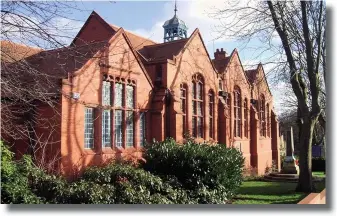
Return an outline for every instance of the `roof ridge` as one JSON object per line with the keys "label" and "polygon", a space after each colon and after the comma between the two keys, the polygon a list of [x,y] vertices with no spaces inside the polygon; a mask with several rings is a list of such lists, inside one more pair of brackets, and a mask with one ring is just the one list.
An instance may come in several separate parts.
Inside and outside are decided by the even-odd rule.
{"label": "roof ridge", "polygon": [[164,45],[176,43],[181,42],[188,41],[189,38],[185,38],[177,40],[161,43],[154,44],[152,45],[148,45],[144,47],[152,47]]}
{"label": "roof ridge", "polygon": [[[123,30],[127,33],[133,34],[133,35],[144,39],[152,42],[156,44],[158,44],[158,43],[148,38],[146,38],[140,35],[130,31],[123,28]],[[109,23],[109,25],[113,27],[118,29],[121,28],[122,28],[122,27],[112,24]]]}

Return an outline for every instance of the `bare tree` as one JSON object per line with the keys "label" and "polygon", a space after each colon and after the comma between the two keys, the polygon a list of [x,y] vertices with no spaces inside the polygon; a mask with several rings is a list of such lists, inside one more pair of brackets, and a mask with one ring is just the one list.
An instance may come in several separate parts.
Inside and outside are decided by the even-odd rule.
{"label": "bare tree", "polygon": [[[132,56],[123,37],[115,40],[109,45],[109,41],[114,34],[119,35],[123,31],[114,25],[111,30],[111,35],[101,41],[87,42],[77,38],[78,44],[74,43],[69,44],[74,38],[73,34],[68,34],[73,26],[63,23],[75,21],[68,18],[74,10],[83,11],[76,3],[59,1],[52,2],[48,1],[39,2],[25,1],[2,1],[1,16],[1,107],[1,138],[11,144],[18,141],[28,146],[28,152],[20,153],[30,153],[35,161],[37,166],[52,171],[58,170],[56,165],[61,157],[60,152],[51,155],[50,152],[54,152],[55,147],[60,145],[61,108],[60,100],[62,96],[78,104],[86,103],[80,99],[74,101],[69,93],[62,92],[62,79],[71,77],[72,72],[79,70],[90,59],[96,58],[95,67],[102,72],[110,66],[117,70],[130,72],[137,62]],[[145,40],[132,45],[134,49],[144,46]],[[90,104],[101,110],[101,104]],[[118,56],[118,61],[112,62],[113,56]],[[96,16],[97,15],[94,11],[91,15]],[[85,23],[81,21],[81,26]],[[124,33],[128,35],[129,31]],[[113,65],[106,65],[108,63]]]}
{"label": "bare tree", "polygon": [[306,2],[290,1],[275,1],[260,2],[246,1],[242,2],[232,1],[226,4],[223,9],[215,9],[210,15],[220,20],[220,25],[216,28],[225,36],[229,36],[237,38],[246,43],[255,38],[260,40],[264,51],[267,50],[273,55],[270,54],[271,62],[276,63],[269,74],[279,81],[288,82],[291,87],[296,100],[297,115],[300,131],[299,135],[300,139],[300,176],[296,191],[309,192],[314,191],[311,172],[311,149],[314,130],[316,124],[320,121],[325,128],[324,102],[325,98],[325,75],[326,71],[325,60],[325,28],[326,24],[325,17],[325,2],[321,1]]}
{"label": "bare tree", "polygon": [[[59,84],[60,74],[56,75],[40,70],[38,65],[32,64],[49,57],[44,53],[44,49],[60,48],[64,47],[70,36],[66,33],[69,28],[59,24],[60,19],[72,21],[63,17],[75,9],[79,10],[74,3],[57,1],[53,2],[47,1],[38,2],[26,1],[2,1],[1,4],[1,113],[1,138],[10,143],[15,140],[21,140],[28,143],[29,152],[35,161],[41,161],[38,165],[49,170],[53,170],[55,161],[59,160],[59,154],[53,155],[53,159],[46,159],[46,152],[56,143],[61,141],[53,139],[56,129],[59,125],[56,119],[60,114],[57,105],[58,91],[50,91],[53,89],[58,89]],[[54,117],[48,116],[41,116],[39,111],[47,106],[52,108]],[[46,127],[44,137],[38,136],[35,130],[38,124],[41,130]]]}

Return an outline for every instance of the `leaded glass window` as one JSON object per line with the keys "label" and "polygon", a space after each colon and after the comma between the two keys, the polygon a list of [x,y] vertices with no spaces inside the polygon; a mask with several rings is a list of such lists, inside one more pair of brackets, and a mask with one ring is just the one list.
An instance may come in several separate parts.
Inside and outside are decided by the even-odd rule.
{"label": "leaded glass window", "polygon": [[126,107],[129,108],[133,108],[134,106],[134,87],[130,85],[127,85],[126,88]]}
{"label": "leaded glass window", "polygon": [[110,89],[111,87],[110,82],[104,81],[103,80],[102,93],[102,102],[103,106],[110,106],[111,104],[111,98]]}
{"label": "leaded glass window", "polygon": [[109,110],[103,110],[102,117],[102,146],[105,147],[111,147],[111,138],[110,140],[111,134],[111,120],[110,115],[111,111]]}
{"label": "leaded glass window", "polygon": [[237,86],[235,86],[234,91],[234,136],[239,137],[241,137],[242,133],[241,134],[241,130],[242,132],[241,127],[242,112],[241,105],[241,92],[239,87]]}
{"label": "leaded glass window", "polygon": [[114,96],[115,100],[115,107],[122,107],[123,105],[123,84],[121,83],[115,83],[115,98]]}
{"label": "leaded glass window", "polygon": [[126,146],[128,147],[132,147],[133,145],[134,136],[133,117],[133,111],[127,111],[126,114]]}
{"label": "leaded glass window", "polygon": [[115,130],[114,131],[115,137],[115,141],[116,147],[122,147],[123,139],[123,129],[122,118],[123,120],[122,114],[122,110],[115,110],[114,123]]}
{"label": "leaded glass window", "polygon": [[244,101],[244,133],[245,137],[249,138],[248,137],[248,106],[247,97]]}
{"label": "leaded glass window", "polygon": [[[134,123],[135,119],[133,113],[136,112],[135,108],[135,90],[136,82],[130,79],[127,79],[110,75],[106,75],[103,77],[102,88],[102,106],[104,106],[102,112],[101,129],[102,127],[102,147],[123,147],[125,148],[134,146],[134,129],[135,131]],[[145,132],[145,126],[141,125],[142,129],[142,133]],[[140,119],[140,121],[145,121],[145,119]]]}
{"label": "leaded glass window", "polygon": [[84,133],[85,137],[84,144],[84,148],[89,149],[93,149],[94,147],[94,108],[85,107],[85,122]]}
{"label": "leaded glass window", "polygon": [[271,131],[270,128],[270,121],[269,108],[269,104],[267,104],[266,107],[266,112],[267,126],[266,125],[267,129],[267,136],[270,137],[271,136],[270,131]]}
{"label": "leaded glass window", "polygon": [[203,113],[204,115],[203,108],[203,78],[199,75],[197,75],[193,77],[192,86],[192,92],[193,90],[192,97],[192,134],[194,137],[198,137],[203,138],[204,136],[204,130]]}
{"label": "leaded glass window", "polygon": [[214,92],[211,90],[210,89],[209,96],[209,136],[210,138],[214,138]]}
{"label": "leaded glass window", "polygon": [[139,131],[139,138],[140,146],[144,146],[146,133],[146,114],[145,112],[141,112],[140,114]]}
{"label": "leaded glass window", "polygon": [[186,124],[187,118],[186,119],[187,109],[187,85],[185,84],[181,84],[180,89],[181,108],[182,114],[183,132],[182,130],[183,134],[182,133],[183,137],[186,133],[187,131],[187,122]]}
{"label": "leaded glass window", "polygon": [[259,105],[259,110],[260,116],[259,114],[260,126],[260,135],[265,137],[266,136],[265,117],[265,100],[264,95],[262,95],[260,96]]}
{"label": "leaded glass window", "polygon": [[202,97],[203,83],[199,82],[198,81],[197,90],[197,99],[200,99],[201,101]]}
{"label": "leaded glass window", "polygon": [[197,121],[198,125],[197,124],[198,131],[198,137],[203,137],[203,126],[202,117],[198,117],[198,123]]}

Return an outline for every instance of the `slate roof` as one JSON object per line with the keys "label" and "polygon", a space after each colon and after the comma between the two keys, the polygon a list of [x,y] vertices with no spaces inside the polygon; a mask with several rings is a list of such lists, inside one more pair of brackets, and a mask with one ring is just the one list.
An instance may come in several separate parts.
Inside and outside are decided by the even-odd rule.
{"label": "slate roof", "polygon": [[257,75],[257,71],[258,73],[257,69],[252,69],[250,70],[245,70],[245,72],[247,76],[250,83],[252,84],[256,81]]}
{"label": "slate roof", "polygon": [[[138,51],[139,50],[140,50],[145,46],[147,46],[157,44],[157,43],[149,39],[138,35],[129,31],[125,30],[124,30],[134,49]],[[116,32],[117,32],[120,27],[119,27],[115,25],[109,24],[112,29]]]}
{"label": "slate roof", "polygon": [[175,56],[179,54],[179,53],[183,48],[188,40],[188,38],[186,39],[182,39],[163,43],[154,45],[146,46],[141,50],[139,52],[149,61],[157,61],[169,59],[173,60],[173,56]]}
{"label": "slate roof", "polygon": [[177,15],[174,15],[172,19],[171,17],[171,19],[166,21],[163,26],[163,27],[170,26],[178,26],[178,25],[185,29],[187,29],[187,27],[184,21],[180,19],[179,19]]}

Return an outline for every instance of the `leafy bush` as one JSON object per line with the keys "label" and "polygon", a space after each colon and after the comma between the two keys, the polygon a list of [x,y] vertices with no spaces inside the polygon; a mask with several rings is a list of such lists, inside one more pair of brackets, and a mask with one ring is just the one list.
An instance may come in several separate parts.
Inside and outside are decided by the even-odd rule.
{"label": "leafy bush", "polygon": [[132,204],[135,203],[152,204],[187,203],[194,203],[190,201],[185,191],[178,187],[174,188],[167,182],[163,181],[161,178],[141,169],[133,167],[134,166],[123,164],[112,164],[102,168],[96,167],[87,168],[83,175],[83,180],[100,184],[112,184],[115,188],[116,203],[128,203]]}
{"label": "leafy bush", "polygon": [[105,167],[89,167],[77,181],[69,182],[61,177],[48,174],[35,166],[29,156],[25,156],[19,161],[14,161],[12,152],[1,142],[1,149],[2,154],[1,163],[1,203],[66,203],[125,204],[184,204],[207,203],[222,203],[234,195],[242,180],[243,156],[235,149],[227,149],[220,145],[214,146],[203,144],[199,145],[189,139],[186,145],[180,146],[170,139],[162,143],[157,143],[147,148],[145,156],[147,163],[142,165],[146,170],[126,164],[111,164]]}
{"label": "leafy bush", "polygon": [[28,177],[29,173],[33,168],[33,164],[31,158],[25,155],[21,160],[17,162],[13,161],[14,154],[10,151],[8,147],[1,142],[0,141],[1,149],[1,203],[11,203],[15,204],[20,203],[33,203],[37,204],[46,202],[44,200],[37,196],[30,190],[29,185],[29,179]]}
{"label": "leafy bush", "polygon": [[66,198],[67,193],[67,189],[69,186],[68,182],[64,179],[60,177],[53,175],[49,175],[47,174],[43,171],[39,169],[35,168],[36,169],[32,169],[29,175],[30,181],[29,187],[33,193],[40,197],[43,197],[46,202],[51,203],[67,203]]}
{"label": "leafy bush", "polygon": [[[227,148],[223,145],[214,145],[198,144],[192,141],[188,141],[185,145],[179,145],[172,139],[167,139],[166,141],[149,145],[146,146],[146,150],[144,156],[143,156],[146,161],[143,165],[144,169],[156,175],[165,176],[175,176],[182,185],[184,189],[192,191],[200,191],[195,194],[202,194],[201,191],[207,191],[202,198],[206,200],[213,200],[205,197],[210,196],[207,192],[212,194],[216,197],[223,197],[220,199],[224,200],[232,198],[241,184],[244,159],[242,155],[237,149],[231,148]],[[195,198],[199,200],[196,196]]]}

